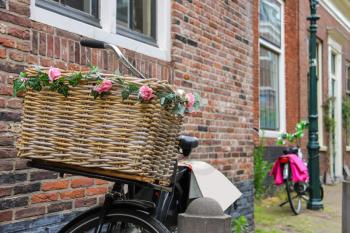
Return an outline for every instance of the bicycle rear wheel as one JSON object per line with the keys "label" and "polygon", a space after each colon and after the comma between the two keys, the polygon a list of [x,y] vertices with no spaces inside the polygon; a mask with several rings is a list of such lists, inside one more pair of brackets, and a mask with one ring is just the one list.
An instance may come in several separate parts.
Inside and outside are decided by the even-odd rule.
{"label": "bicycle rear wheel", "polygon": [[297,187],[297,183],[293,183],[292,181],[288,180],[285,181],[286,186],[286,190],[289,204],[294,214],[297,215],[299,214],[302,208],[303,193],[302,195],[301,191],[300,193]]}
{"label": "bicycle rear wheel", "polygon": [[[170,233],[166,227],[161,223],[157,220],[152,217],[148,214],[140,211],[132,211],[121,209],[115,209],[110,212],[106,215],[103,227],[101,233]],[[72,222],[60,231],[60,233],[94,233],[95,230],[99,223],[99,213],[100,212],[96,211],[75,222]]]}

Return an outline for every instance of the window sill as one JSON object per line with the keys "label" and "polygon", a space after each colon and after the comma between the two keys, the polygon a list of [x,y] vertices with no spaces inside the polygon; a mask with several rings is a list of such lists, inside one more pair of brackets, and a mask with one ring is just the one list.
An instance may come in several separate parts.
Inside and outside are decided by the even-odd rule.
{"label": "window sill", "polygon": [[116,33],[116,21],[111,20],[111,9],[114,9],[115,5],[115,1],[106,1],[106,3],[100,5],[101,9],[101,12],[105,12],[100,17],[100,23],[101,27],[96,27],[83,22],[40,7],[35,5],[35,0],[31,0],[30,13],[30,19],[42,23],[70,32],[78,34],[82,36],[99,40],[116,45],[121,48],[123,48],[154,58],[164,61],[169,62],[171,61],[171,40],[170,36],[171,14],[171,7],[170,0],[164,1],[166,0],[159,1],[160,4],[158,12],[160,18],[165,20],[160,20],[157,25],[157,29],[163,33],[157,33],[158,47],[145,43],[139,41]]}
{"label": "window sill", "polygon": [[328,147],[323,145],[320,145],[320,151],[324,152],[328,150]]}
{"label": "window sill", "polygon": [[277,139],[280,133],[279,131],[267,130],[261,130],[260,128],[259,132],[259,136],[261,137],[270,138],[275,138]]}

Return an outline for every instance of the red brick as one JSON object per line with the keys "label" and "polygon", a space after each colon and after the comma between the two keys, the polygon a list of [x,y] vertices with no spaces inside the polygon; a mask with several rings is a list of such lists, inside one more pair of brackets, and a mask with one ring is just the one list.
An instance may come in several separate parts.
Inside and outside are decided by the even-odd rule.
{"label": "red brick", "polygon": [[11,187],[0,187],[0,198],[8,196],[10,196],[12,193],[13,188]]}
{"label": "red brick", "polygon": [[107,189],[108,191],[107,187],[99,187],[95,188],[88,188],[86,191],[86,195],[89,196],[98,195],[107,193]]}
{"label": "red brick", "polygon": [[2,222],[11,221],[13,216],[13,211],[11,210],[6,210],[8,211],[4,211],[0,212],[0,223]]}
{"label": "red brick", "polygon": [[13,94],[13,87],[9,85],[6,85],[0,84],[0,94],[3,95],[12,96]]}
{"label": "red brick", "polygon": [[10,98],[7,102],[7,107],[13,109],[21,109],[23,105],[23,100],[19,98]]}
{"label": "red brick", "polygon": [[12,23],[15,25],[19,25],[21,26],[28,27],[30,24],[30,19],[27,17],[15,16],[17,15],[10,14],[3,11],[2,11],[0,15],[0,20]]}
{"label": "red brick", "polygon": [[80,199],[75,200],[75,208],[89,207],[93,206],[97,204],[97,199],[95,196],[94,198]]}
{"label": "red brick", "polygon": [[39,33],[39,54],[43,56],[46,56],[47,42],[47,38],[45,33]]}
{"label": "red brick", "polygon": [[33,193],[32,198],[31,200],[32,204],[48,202],[55,201],[59,200],[58,199],[58,194],[56,193],[42,193],[38,194],[34,194]]}
{"label": "red brick", "polygon": [[21,158],[19,159],[17,159],[15,163],[15,170],[19,170],[28,169],[28,168],[27,164],[28,160]]}
{"label": "red brick", "polygon": [[0,58],[6,58],[6,49],[4,48],[0,48]]}
{"label": "red brick", "polygon": [[39,206],[41,207],[34,207],[22,209],[16,211],[15,214],[15,220],[20,219],[42,215],[45,213],[45,207],[43,206]]}
{"label": "red brick", "polygon": [[61,55],[60,46],[60,38],[58,37],[54,37],[54,45],[53,43],[54,51],[54,57],[59,59]]}
{"label": "red brick", "polygon": [[13,170],[14,166],[14,161],[12,160],[0,160],[0,171],[9,171]]}
{"label": "red brick", "polygon": [[48,211],[48,213],[58,212],[61,211],[68,210],[72,209],[72,202],[62,202],[58,203],[51,204],[47,207]]}
{"label": "red brick", "polygon": [[36,56],[28,54],[26,57],[26,62],[29,64],[38,64],[39,62],[39,58]]}
{"label": "red brick", "polygon": [[73,179],[71,182],[71,187],[73,188],[88,187],[93,185],[94,184],[94,180],[91,178],[76,178],[78,179]]}
{"label": "red brick", "polygon": [[17,41],[17,43],[16,48],[21,51],[26,52],[32,51],[31,50],[30,41]]}
{"label": "red brick", "polygon": [[69,182],[68,180],[61,181],[57,180],[58,181],[52,181],[43,183],[42,186],[42,190],[45,191],[57,190],[64,189],[68,188]]}
{"label": "red brick", "polygon": [[0,108],[5,108],[6,107],[7,99],[3,98],[5,97],[0,97]]}
{"label": "red brick", "polygon": [[53,55],[53,36],[51,35],[47,35],[47,55],[48,57],[52,57]]}
{"label": "red brick", "polygon": [[40,57],[40,65],[45,67],[49,67],[52,66],[53,62],[52,59],[47,58],[43,57]]}
{"label": "red brick", "polygon": [[13,51],[10,51],[9,54],[9,58],[15,61],[19,62],[23,62],[24,60],[24,54],[22,53],[17,52]]}
{"label": "red brick", "polygon": [[80,190],[75,190],[71,191],[61,192],[60,195],[61,199],[72,199],[84,197],[85,190],[83,189],[78,189]]}
{"label": "red brick", "polygon": [[8,28],[8,32],[6,32],[10,35],[21,39],[28,40],[30,37],[29,31],[25,29],[15,28],[17,27],[10,27],[12,28]]}
{"label": "red brick", "polygon": [[10,1],[9,4],[9,10],[12,12],[14,12],[21,15],[29,16],[29,5],[24,4],[20,4],[13,1]]}
{"label": "red brick", "polygon": [[95,179],[95,184],[98,185],[102,185],[109,184],[109,182],[104,180],[99,179]]}
{"label": "red brick", "polygon": [[37,22],[32,22],[32,28],[36,30],[45,32],[51,34],[53,34],[54,30],[53,27],[46,24],[41,23]]}
{"label": "red brick", "polygon": [[12,39],[1,37],[0,38],[0,45],[3,45],[4,47],[15,48],[15,41]]}

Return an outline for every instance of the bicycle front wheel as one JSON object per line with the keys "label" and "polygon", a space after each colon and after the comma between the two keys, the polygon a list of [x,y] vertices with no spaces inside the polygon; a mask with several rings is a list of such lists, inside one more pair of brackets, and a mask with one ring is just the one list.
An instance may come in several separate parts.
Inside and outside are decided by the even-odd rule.
{"label": "bicycle front wheel", "polygon": [[[101,233],[170,233],[166,227],[161,223],[157,220],[149,215],[143,212],[137,211],[132,211],[120,209],[118,210],[116,209],[107,214],[103,225]],[[99,223],[99,213],[95,212],[80,219],[74,223],[70,223],[71,226],[65,227],[67,228],[60,231],[62,233],[94,233]]]}

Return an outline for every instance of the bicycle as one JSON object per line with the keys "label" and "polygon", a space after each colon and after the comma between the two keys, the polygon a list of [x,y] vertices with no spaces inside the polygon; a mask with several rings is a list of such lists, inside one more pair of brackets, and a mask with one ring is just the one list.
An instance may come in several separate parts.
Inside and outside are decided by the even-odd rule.
{"label": "bicycle", "polygon": [[[303,155],[300,147],[301,139],[304,135],[303,131],[308,127],[308,123],[306,121],[302,121],[296,124],[296,132],[292,134],[286,133],[282,133],[279,138],[277,142],[278,145],[284,145],[286,140],[291,144],[296,143],[296,146],[288,147],[283,150],[283,155],[279,156],[277,159],[281,168],[281,174],[275,174],[275,179],[277,175],[281,175],[282,180],[282,184],[284,184],[287,195],[287,201],[280,204],[280,208],[281,207],[288,203],[294,214],[297,215],[301,212],[302,206],[302,200],[308,201],[310,190],[308,179],[309,177],[307,167],[307,163],[303,159]],[[292,173],[292,168],[291,163],[294,163],[293,166],[298,166],[303,170],[301,176],[302,177],[292,177],[298,175]],[[321,199],[323,199],[323,188],[320,184],[320,189]],[[269,173],[272,174],[273,170]]]}
{"label": "bicycle", "polygon": [[[185,165],[180,165],[176,162],[171,180],[171,184],[168,188],[155,184],[146,183],[139,181],[117,178],[113,176],[97,174],[92,174],[82,169],[73,168],[67,165],[59,165],[34,159],[28,163],[29,166],[58,172],[62,178],[65,173],[84,176],[106,180],[114,182],[111,192],[107,193],[103,205],[91,209],[83,213],[71,221],[60,230],[59,233],[128,233],[170,233],[169,229],[176,229],[177,215],[185,211],[190,201],[189,194],[190,187],[191,169]],[[113,50],[115,54],[133,75],[143,79],[145,78],[142,73],[135,68],[124,56],[118,47],[100,41],[92,40],[82,40],[80,45],[93,48],[108,48]],[[180,136],[179,141],[179,149],[185,157],[189,156],[193,148],[198,147],[198,138],[187,136]]]}
{"label": "bicycle", "polygon": [[[279,205],[281,207],[288,203],[289,203],[290,207],[295,215],[297,215],[301,212],[302,206],[302,200],[308,201],[309,199],[310,188],[308,182],[299,181],[295,182],[293,180],[293,176],[291,166],[290,155],[294,155],[298,157],[301,161],[303,157],[300,147],[290,147],[282,151],[284,154],[278,157],[279,162],[282,167],[282,173],[283,181],[287,195],[287,200]],[[322,184],[320,187],[321,199],[323,199],[323,189]]]}

